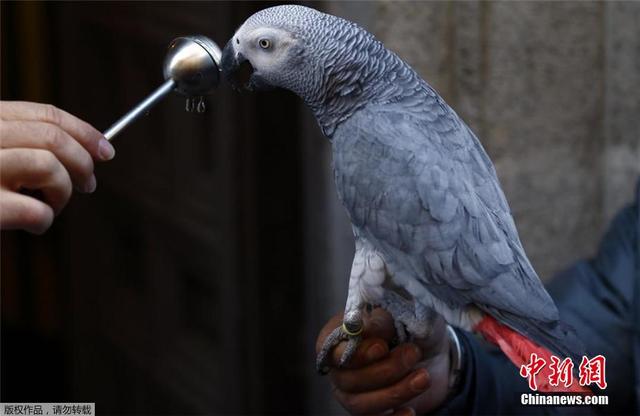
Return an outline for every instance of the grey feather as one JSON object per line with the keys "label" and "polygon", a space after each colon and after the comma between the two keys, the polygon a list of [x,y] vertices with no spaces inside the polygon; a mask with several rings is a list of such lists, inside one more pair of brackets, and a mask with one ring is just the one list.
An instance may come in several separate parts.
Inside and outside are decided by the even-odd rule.
{"label": "grey feather", "polygon": [[[401,270],[412,269],[410,274],[429,288],[436,284],[440,285],[440,294],[447,303],[459,306],[477,304],[545,322],[558,320],[557,310],[525,256],[514,225],[508,207],[500,189],[495,172],[483,156],[468,158],[466,163],[447,156],[446,145],[447,136],[440,134],[437,140],[431,140],[429,122],[421,119],[419,113],[403,121],[402,127],[389,122],[389,115],[402,110],[399,106],[366,106],[340,126],[333,138],[334,166],[338,191],[347,208],[362,203],[369,209],[349,210],[351,220],[362,235],[379,248],[386,258],[392,259],[392,266]],[[450,129],[450,135],[466,135],[465,139],[457,138],[457,142],[466,142],[466,152],[483,151],[476,138],[450,111],[449,124],[461,125],[460,129]],[[408,193],[417,196],[420,202],[420,209],[404,209]],[[414,256],[422,259],[422,268],[408,266]],[[393,143],[402,142],[401,150],[394,148]],[[376,154],[372,149],[388,149]],[[470,211],[460,201],[466,199]]]}
{"label": "grey feather", "polygon": [[577,342],[560,326],[558,312],[526,256],[493,165],[475,135],[442,98],[405,63],[367,32],[353,23],[300,6],[281,6],[261,11],[248,20],[249,24],[267,24],[287,29],[303,40],[304,48],[295,55],[305,57],[296,63],[295,73],[280,85],[297,93],[310,106],[323,130],[333,143],[334,169],[339,198],[346,208],[357,235],[362,236],[379,251],[396,279],[410,279],[410,284],[421,284],[432,295],[454,309],[474,305],[556,352],[568,352],[576,349]]}

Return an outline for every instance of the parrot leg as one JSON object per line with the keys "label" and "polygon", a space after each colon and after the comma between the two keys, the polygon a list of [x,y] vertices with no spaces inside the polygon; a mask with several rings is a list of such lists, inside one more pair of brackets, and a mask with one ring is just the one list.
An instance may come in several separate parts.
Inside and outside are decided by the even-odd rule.
{"label": "parrot leg", "polygon": [[[346,340],[347,344],[338,364],[340,368],[345,365],[353,355],[361,340],[361,334],[364,328],[364,323],[362,317],[362,310],[367,306],[362,298],[359,286],[361,278],[360,274],[354,273],[352,268],[352,272],[349,282],[349,289],[343,322],[341,326],[333,330],[331,334],[326,338],[322,347],[316,358],[316,369],[321,374],[326,374],[328,371],[328,364],[331,350],[341,342]],[[361,261],[358,251],[354,259],[354,263]]]}
{"label": "parrot leg", "polygon": [[349,314],[351,319],[346,318],[341,326],[334,329],[331,333],[325,340],[316,358],[316,368],[318,372],[323,375],[328,373],[328,363],[331,351],[336,346],[343,341],[347,341],[347,344],[338,364],[339,367],[343,367],[351,358],[355,352],[361,340],[362,322],[360,311],[356,311],[356,313]]}
{"label": "parrot leg", "polygon": [[349,290],[342,325],[334,330],[325,341],[316,359],[316,368],[319,373],[326,374],[331,350],[342,341],[346,340],[347,344],[338,364],[341,368],[350,360],[361,341],[361,334],[364,329],[364,323],[362,317],[362,312],[370,301],[382,295],[383,291],[381,286],[385,279],[385,266],[382,257],[364,240],[358,237],[356,232],[356,252],[354,256],[349,282]]}
{"label": "parrot leg", "polygon": [[436,312],[416,301],[410,301],[395,292],[387,291],[379,305],[389,312],[393,317],[398,339],[398,343],[402,343],[408,340],[407,332],[412,336],[420,338],[424,338],[428,337],[432,329],[434,321],[438,317]]}

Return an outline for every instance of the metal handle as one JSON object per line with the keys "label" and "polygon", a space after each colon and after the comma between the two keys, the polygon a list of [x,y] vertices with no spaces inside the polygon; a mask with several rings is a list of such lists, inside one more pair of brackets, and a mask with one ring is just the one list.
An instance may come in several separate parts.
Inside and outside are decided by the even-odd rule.
{"label": "metal handle", "polygon": [[107,130],[104,133],[105,138],[110,141],[117,135],[127,126],[149,110],[156,104],[175,87],[175,82],[173,79],[169,79],[143,101],[127,113],[115,123]]}

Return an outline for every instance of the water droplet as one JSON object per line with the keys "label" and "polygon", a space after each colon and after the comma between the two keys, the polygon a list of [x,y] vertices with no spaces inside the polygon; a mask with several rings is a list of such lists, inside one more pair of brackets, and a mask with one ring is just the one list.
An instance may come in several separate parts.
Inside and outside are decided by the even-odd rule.
{"label": "water droplet", "polygon": [[206,104],[204,100],[204,97],[200,96],[197,108],[197,112],[201,114],[205,112],[206,110]]}

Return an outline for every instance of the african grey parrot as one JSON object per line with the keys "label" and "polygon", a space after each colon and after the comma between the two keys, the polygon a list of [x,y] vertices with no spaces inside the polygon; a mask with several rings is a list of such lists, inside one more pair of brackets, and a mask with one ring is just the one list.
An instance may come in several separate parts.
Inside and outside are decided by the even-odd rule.
{"label": "african grey parrot", "polygon": [[[355,238],[356,252],[353,260],[343,324],[332,333],[318,357],[318,367],[323,368],[329,350],[343,339],[349,339],[343,364],[356,347],[362,327],[362,310],[367,305],[380,305],[389,311],[399,327],[418,337],[427,335],[436,311],[452,326],[480,333],[496,344],[519,367],[527,361],[531,352],[576,358],[583,348],[571,329],[559,321],[559,312],[533,269],[520,242],[510,210],[491,161],[473,132],[430,86],[413,69],[361,27],[349,21],[302,6],[286,5],[261,10],[245,21],[224,48],[221,65],[224,75],[233,83],[251,90],[278,87],[293,91],[311,108],[322,130],[332,143],[334,173],[338,196],[348,212]],[[541,391],[546,383],[539,381]]]}

